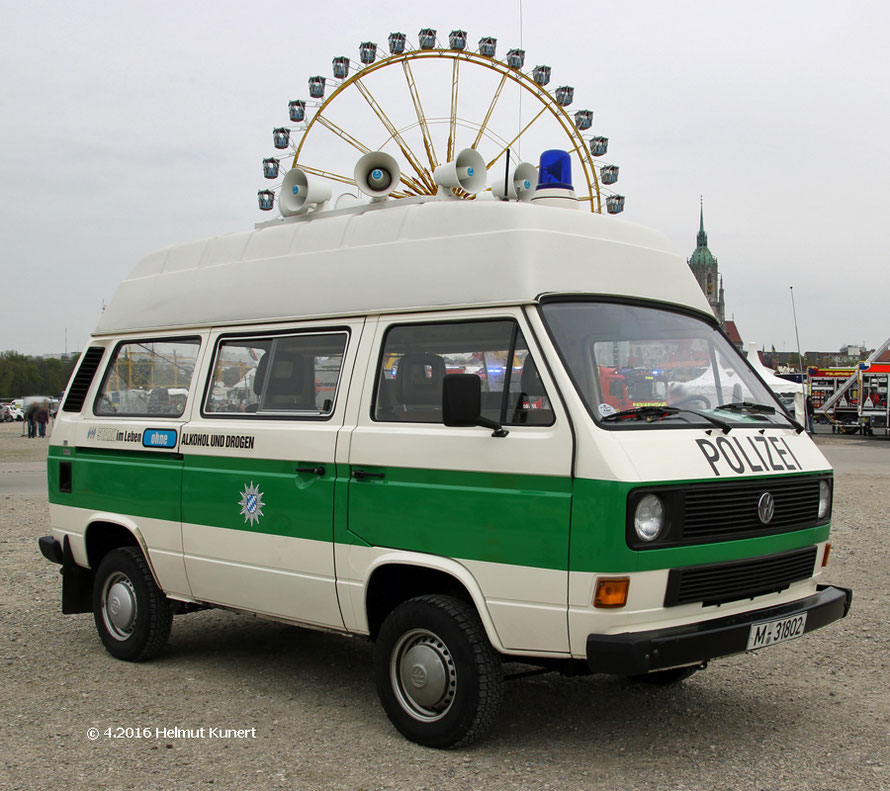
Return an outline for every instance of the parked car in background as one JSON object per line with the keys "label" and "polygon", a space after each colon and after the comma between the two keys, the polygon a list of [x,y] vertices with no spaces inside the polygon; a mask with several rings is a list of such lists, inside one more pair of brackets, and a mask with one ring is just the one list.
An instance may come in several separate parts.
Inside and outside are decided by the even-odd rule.
{"label": "parked car in background", "polygon": [[15,419],[12,408],[10,404],[0,404],[0,421],[5,422],[10,422]]}

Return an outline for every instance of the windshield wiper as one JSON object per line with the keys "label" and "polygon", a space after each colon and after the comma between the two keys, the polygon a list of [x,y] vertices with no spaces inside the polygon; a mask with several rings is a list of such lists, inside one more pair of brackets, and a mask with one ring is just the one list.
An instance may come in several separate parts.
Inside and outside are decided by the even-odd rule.
{"label": "windshield wiper", "polygon": [[732,429],[730,424],[713,416],[695,410],[670,406],[643,406],[619,411],[603,417],[602,420],[611,422],[634,417],[651,421],[658,420],[681,413],[686,413],[695,415],[722,429],[723,433],[727,433]]}
{"label": "windshield wiper", "polygon": [[[734,402],[714,407],[718,410],[724,410],[736,412],[747,412],[753,414],[774,414],[778,411],[771,405],[759,404],[751,402]],[[788,413],[783,411],[783,416],[787,419],[798,434],[803,432],[806,429]]]}
{"label": "windshield wiper", "polygon": [[650,406],[652,405],[632,408],[619,411],[610,414],[603,417],[603,421],[616,421],[623,418],[636,417],[644,419],[657,419],[675,414],[680,410],[676,408],[664,406]]}
{"label": "windshield wiper", "polygon": [[736,412],[746,412],[755,413],[774,414],[776,411],[775,407],[769,405],[743,401],[741,402],[734,402],[720,405],[714,408],[717,410],[724,410]]}

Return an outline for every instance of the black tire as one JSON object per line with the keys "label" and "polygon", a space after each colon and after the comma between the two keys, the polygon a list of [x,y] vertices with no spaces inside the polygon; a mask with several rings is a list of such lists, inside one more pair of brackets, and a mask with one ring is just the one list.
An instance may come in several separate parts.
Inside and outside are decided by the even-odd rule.
{"label": "black tire", "polygon": [[632,675],[627,677],[630,681],[645,683],[653,685],[668,685],[678,683],[688,678],[701,669],[699,666],[690,667],[674,668],[651,672],[646,674]]}
{"label": "black tire", "polygon": [[96,572],[93,590],[93,612],[98,633],[107,651],[116,658],[128,661],[144,661],[157,656],[165,646],[171,630],[172,612],[168,601],[156,584],[147,563],[140,550],[134,547],[123,547],[109,552],[100,562]]}
{"label": "black tire", "polygon": [[500,706],[503,692],[503,673],[500,656],[491,645],[474,608],[463,600],[447,595],[425,595],[407,601],[391,612],[384,622],[377,638],[375,652],[375,677],[379,698],[390,720],[403,736],[417,743],[434,748],[453,748],[467,745],[481,737],[493,724]]}

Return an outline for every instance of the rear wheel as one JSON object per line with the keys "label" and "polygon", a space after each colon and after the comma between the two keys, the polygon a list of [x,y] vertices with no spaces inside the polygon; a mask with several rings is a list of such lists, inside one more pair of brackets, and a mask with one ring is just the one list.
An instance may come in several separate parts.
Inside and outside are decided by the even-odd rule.
{"label": "rear wheel", "polygon": [[445,748],[464,746],[480,738],[493,724],[502,699],[503,675],[500,658],[491,645],[474,609],[460,598],[441,595],[428,595],[409,600],[398,607],[385,620],[378,636],[375,653],[375,678],[381,703],[394,726],[408,739],[430,747]]}
{"label": "rear wheel", "polygon": [[172,612],[168,601],[156,584],[146,561],[140,550],[134,547],[124,547],[110,551],[101,561],[96,572],[93,593],[93,611],[98,633],[108,652],[117,658],[129,661],[143,661],[157,656],[166,644],[172,624]]}

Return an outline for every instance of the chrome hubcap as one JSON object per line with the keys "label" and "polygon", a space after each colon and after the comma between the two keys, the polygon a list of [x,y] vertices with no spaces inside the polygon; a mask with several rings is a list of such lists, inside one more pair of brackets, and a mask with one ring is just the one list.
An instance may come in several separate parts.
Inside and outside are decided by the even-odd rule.
{"label": "chrome hubcap", "polygon": [[121,573],[116,573],[109,576],[104,583],[102,597],[102,610],[103,620],[108,631],[115,639],[123,641],[129,638],[133,631],[137,613],[137,604],[135,591],[132,583],[128,577]]}
{"label": "chrome hubcap", "polygon": [[443,641],[431,632],[417,629],[409,632],[402,636],[392,652],[390,664],[390,675],[393,688],[403,709],[415,719],[427,722],[438,720],[446,714],[453,704],[457,680],[454,663],[449,650]]}

